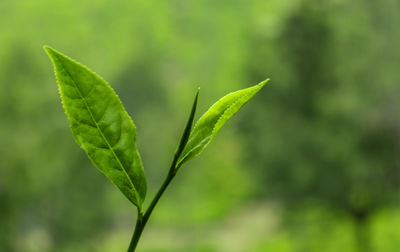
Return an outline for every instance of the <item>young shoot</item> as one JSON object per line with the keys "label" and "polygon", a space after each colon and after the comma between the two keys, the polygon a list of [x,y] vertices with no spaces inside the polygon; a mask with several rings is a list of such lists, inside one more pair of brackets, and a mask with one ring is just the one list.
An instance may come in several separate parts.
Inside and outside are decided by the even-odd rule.
{"label": "young shoot", "polygon": [[98,75],[84,66],[50,47],[45,45],[44,49],[53,63],[62,104],[70,124],[73,135],[79,146],[85,151],[92,162],[126,197],[137,209],[137,220],[134,232],[127,252],[135,251],[137,244],[154,208],[170,183],[174,178],[182,165],[198,155],[205,149],[223,125],[246,103],[267,83],[268,79],[257,85],[228,94],[220,99],[206,111],[192,128],[199,95],[199,89],[196,93],[189,117],[176,151],[167,176],[147,209],[143,209],[143,205],[146,195],[146,178],[140,155],[136,143],[136,129],[135,125],[123,106],[120,100],[111,86]]}

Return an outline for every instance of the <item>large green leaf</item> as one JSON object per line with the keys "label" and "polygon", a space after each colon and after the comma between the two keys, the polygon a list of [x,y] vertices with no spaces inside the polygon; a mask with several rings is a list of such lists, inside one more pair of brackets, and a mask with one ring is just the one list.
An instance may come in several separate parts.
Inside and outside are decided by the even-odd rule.
{"label": "large green leaf", "polygon": [[136,146],[136,128],[132,120],[125,110],[120,100],[112,88],[99,76],[84,66],[64,55],[49,47],[43,47],[53,62],[62,103],[69,121],[74,136],[79,145],[84,149],[95,166],[103,172],[122,192],[128,199],[140,209],[144,200],[146,193],[146,180],[141,159]]}
{"label": "large green leaf", "polygon": [[267,79],[259,84],[249,88],[230,93],[219,100],[199,119],[190,135],[189,139],[184,149],[181,154],[177,164],[178,168],[185,162],[200,154],[207,146],[222,126],[246,103],[269,81]]}

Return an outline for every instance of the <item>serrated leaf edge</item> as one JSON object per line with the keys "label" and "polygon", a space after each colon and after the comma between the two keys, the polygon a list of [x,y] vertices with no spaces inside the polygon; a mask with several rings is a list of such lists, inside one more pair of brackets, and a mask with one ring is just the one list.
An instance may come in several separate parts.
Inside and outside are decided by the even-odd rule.
{"label": "serrated leaf edge", "polygon": [[[85,106],[103,139],[106,143],[108,147],[112,152],[113,156],[120,166],[132,187],[134,193],[137,200],[137,206],[140,210],[143,202],[142,198],[139,194],[132,180],[129,176],[125,168],[122,164],[118,157],[101,130],[98,125],[86,101],[81,92],[77,86],[76,82],[72,76],[69,72],[65,67],[63,62],[60,60],[61,64],[73,82],[75,87],[79,94],[81,98],[84,102]],[[44,46],[45,51],[50,57],[54,65],[56,66],[55,62],[52,54],[48,51],[53,51],[57,54],[61,55],[71,61],[88,71],[94,74],[99,79],[107,84],[106,86],[109,91],[118,98],[118,101],[125,111],[127,113],[121,101],[116,93],[109,84],[108,82],[103,79],[100,75],[93,71],[88,68],[88,67],[65,55],[48,46]],[[54,72],[58,86],[60,97],[64,97],[61,91],[61,85],[56,70],[55,66],[54,68]],[[65,104],[63,99],[61,99],[64,110],[68,118],[72,118],[67,111]],[[132,120],[128,114],[129,119],[134,127],[136,133],[136,127]],[[110,181],[118,187],[112,180]],[[137,156],[140,158],[140,155]],[[58,55],[55,57],[59,57]]]}

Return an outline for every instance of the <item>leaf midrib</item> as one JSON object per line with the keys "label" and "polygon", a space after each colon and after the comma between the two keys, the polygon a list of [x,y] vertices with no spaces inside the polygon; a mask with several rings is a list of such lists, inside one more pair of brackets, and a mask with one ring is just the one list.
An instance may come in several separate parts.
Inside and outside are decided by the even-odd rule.
{"label": "leaf midrib", "polygon": [[103,140],[104,140],[108,147],[111,152],[112,152],[113,156],[117,162],[128,179],[130,183],[135,194],[135,196],[137,200],[137,204],[140,205],[141,198],[140,198],[136,189],[132,181],[117,155],[116,154],[112,147],[103,133],[94,117],[94,116],[85,98],[78,87],[76,82],[71,74],[65,66],[63,62],[60,59],[59,61],[74,84],[75,87],[84,103],[86,108],[89,113],[91,118],[93,121]]}
{"label": "leaf midrib", "polygon": [[235,105],[241,100],[245,98],[251,94],[253,90],[249,90],[249,91],[245,93],[240,97],[238,98],[228,106],[218,118],[212,130],[211,134],[212,138],[216,134],[215,129],[218,124],[221,120],[222,118],[227,112],[230,109]]}

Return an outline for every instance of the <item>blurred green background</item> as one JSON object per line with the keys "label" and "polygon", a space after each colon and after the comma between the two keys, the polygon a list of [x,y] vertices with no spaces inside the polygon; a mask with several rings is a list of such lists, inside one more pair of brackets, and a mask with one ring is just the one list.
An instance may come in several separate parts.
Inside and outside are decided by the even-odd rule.
{"label": "blurred green background", "polygon": [[173,0],[163,1],[141,0],[80,0],[0,0],[0,211],[0,252],[47,252],[126,251],[135,221],[135,208],[91,163],[73,139],[61,106],[51,64],[41,47],[47,44],[90,67],[111,83],[137,125],[139,146],[149,183],[147,204],[166,174],[197,88],[201,87],[199,114],[203,113],[217,99],[228,92],[247,87],[270,77],[271,81],[221,132],[203,154],[185,166],[162,198],[140,242],[138,252],[182,251],[213,252],[370,251],[394,252],[400,249],[400,98],[400,51],[397,47],[400,43],[400,3],[396,0]]}

